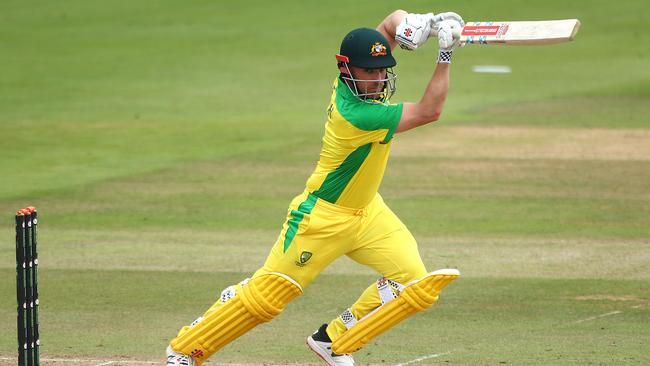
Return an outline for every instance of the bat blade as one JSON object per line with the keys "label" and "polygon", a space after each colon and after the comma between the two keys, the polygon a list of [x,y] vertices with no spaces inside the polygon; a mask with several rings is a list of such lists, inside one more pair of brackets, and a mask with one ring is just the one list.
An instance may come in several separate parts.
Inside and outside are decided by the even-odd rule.
{"label": "bat blade", "polygon": [[490,44],[513,45],[540,45],[560,43],[572,41],[578,32],[581,22],[577,19],[566,19],[564,20],[528,21],[522,21],[478,22],[468,22],[462,30],[460,34],[460,42],[466,44]]}

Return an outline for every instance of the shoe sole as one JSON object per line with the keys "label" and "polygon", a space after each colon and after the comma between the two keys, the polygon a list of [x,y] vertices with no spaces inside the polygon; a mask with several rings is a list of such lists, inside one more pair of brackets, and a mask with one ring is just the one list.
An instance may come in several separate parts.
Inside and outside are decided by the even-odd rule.
{"label": "shoe sole", "polygon": [[316,342],[311,337],[307,337],[306,342],[307,346],[320,358],[326,363],[331,366],[336,366],[333,361],[334,360],[329,359],[328,361],[329,355],[325,355],[321,354],[320,349],[316,344],[312,344],[312,342]]}

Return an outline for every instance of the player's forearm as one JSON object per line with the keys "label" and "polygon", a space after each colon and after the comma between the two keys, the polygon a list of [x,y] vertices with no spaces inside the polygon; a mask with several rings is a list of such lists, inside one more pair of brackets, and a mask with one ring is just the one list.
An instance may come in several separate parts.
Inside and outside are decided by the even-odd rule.
{"label": "player's forearm", "polygon": [[396,30],[397,27],[408,13],[406,11],[399,9],[401,10],[396,10],[390,14],[380,23],[376,29],[384,35],[390,43],[391,49],[395,49],[397,45],[397,41],[395,40]]}
{"label": "player's forearm", "polygon": [[421,109],[426,116],[424,119],[428,119],[432,122],[439,119],[439,117],[442,112],[448,91],[449,87],[450,64],[446,63],[438,63],[436,68],[419,103]]}
{"label": "player's forearm", "polygon": [[404,103],[402,118],[396,130],[397,134],[438,120],[442,112],[446,98],[449,86],[449,64],[442,63],[437,65],[435,70],[430,80],[420,101],[416,103]]}

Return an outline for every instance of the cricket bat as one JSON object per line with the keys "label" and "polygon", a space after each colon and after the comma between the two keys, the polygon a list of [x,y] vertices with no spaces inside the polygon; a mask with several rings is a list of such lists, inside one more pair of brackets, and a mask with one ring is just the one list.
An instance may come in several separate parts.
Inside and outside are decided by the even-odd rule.
{"label": "cricket bat", "polygon": [[530,21],[472,22],[468,22],[463,28],[460,34],[460,42],[464,44],[490,44],[513,45],[539,45],[552,44],[572,41],[577,33],[581,22],[577,19],[567,19],[564,20]]}

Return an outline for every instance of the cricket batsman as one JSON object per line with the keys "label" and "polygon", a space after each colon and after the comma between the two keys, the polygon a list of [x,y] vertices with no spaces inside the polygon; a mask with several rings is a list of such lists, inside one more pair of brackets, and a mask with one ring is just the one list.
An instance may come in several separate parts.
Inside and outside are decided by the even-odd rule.
{"label": "cricket batsman", "polygon": [[[397,10],[388,15],[375,29],[363,28],[354,29],[345,36],[336,57],[339,75],[333,82],[319,161],[303,192],[292,200],[281,232],[263,266],[250,277],[223,290],[217,302],[190,325],[182,328],[167,349],[167,366],[199,366],[213,354],[257,325],[272,320],[318,276],[333,261],[343,255],[378,272],[382,277],[369,286],[356,301],[339,316],[321,326],[307,338],[307,346],[329,365],[354,365],[352,354],[374,338],[415,313],[425,310],[435,303],[441,290],[460,275],[456,269],[447,269],[428,272],[420,257],[416,241],[407,228],[384,202],[378,191],[384,172],[394,135],[437,120],[441,114],[448,91],[452,55],[459,44],[459,32],[465,22],[454,12],[418,14]],[[393,70],[397,63],[392,53],[397,46],[410,51],[420,48],[431,37],[437,37],[439,48],[435,69],[419,102],[393,104],[389,101],[395,90],[396,75]]]}

